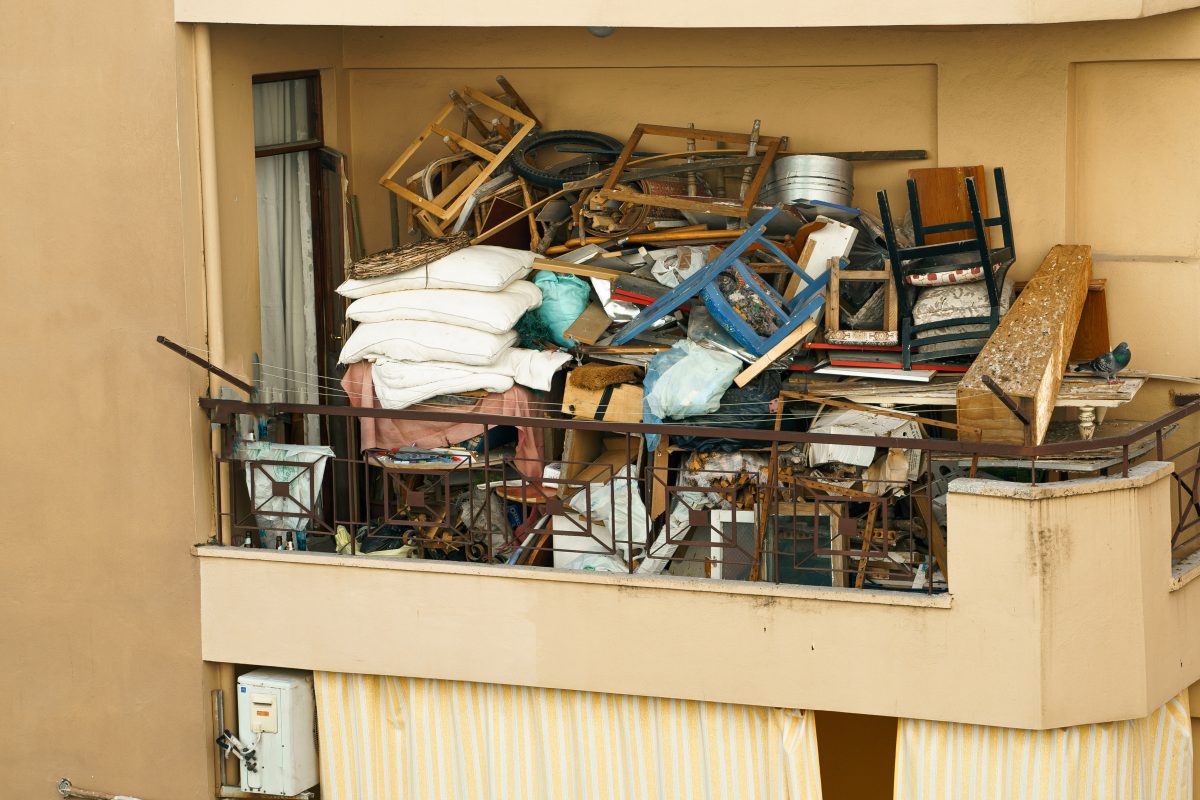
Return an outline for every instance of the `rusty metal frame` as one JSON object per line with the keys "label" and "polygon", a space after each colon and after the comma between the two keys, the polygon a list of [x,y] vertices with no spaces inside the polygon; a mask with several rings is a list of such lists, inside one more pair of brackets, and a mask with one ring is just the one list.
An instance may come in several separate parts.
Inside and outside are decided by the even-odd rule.
{"label": "rusty metal frame", "polygon": [[[593,196],[605,200],[612,200],[686,211],[696,211],[740,218],[748,217],[771,166],[782,144],[782,137],[759,136],[755,139],[751,134],[638,123],[626,143],[602,186]],[[766,149],[752,177],[744,198],[739,204],[703,201],[696,198],[681,198],[648,194],[617,186],[640,140],[646,135],[684,139],[726,142],[748,146],[753,144]]]}
{"label": "rusty metal frame", "polygon": [[[632,469],[627,480],[639,486],[649,510],[661,491],[670,510],[679,492],[717,493],[727,508],[751,508],[763,519],[801,502],[857,509],[840,515],[853,538],[822,546],[819,537],[811,544],[815,555],[844,557],[845,585],[870,585],[875,564],[887,564],[893,580],[904,581],[926,567],[926,588],[933,591],[935,569],[948,576],[932,537],[939,529],[915,500],[923,499],[927,509],[934,493],[932,479],[904,482],[897,493],[914,499],[905,512],[896,497],[839,487],[807,476],[792,476],[779,470],[781,446],[816,442],[888,447],[954,456],[995,455],[1026,458],[1050,454],[1116,448],[1125,453],[1122,474],[1129,475],[1129,447],[1155,434],[1158,447],[1146,455],[1177,463],[1172,474],[1177,504],[1171,547],[1178,553],[1194,547],[1200,534],[1200,443],[1191,444],[1170,455],[1163,449],[1164,430],[1200,411],[1200,399],[1117,437],[1033,446],[992,444],[960,439],[917,439],[671,425],[623,424],[541,417],[518,418],[451,411],[393,410],[294,404],[262,404],[229,399],[201,398],[199,403],[230,436],[234,415],[318,414],[343,420],[349,434],[359,418],[409,419],[491,426],[518,426],[533,429],[569,428],[624,434],[626,439],[644,433],[745,439],[771,447],[766,470],[731,487],[714,480],[671,480],[675,468],[652,464]],[[363,528],[385,537],[391,525],[409,529],[402,540],[420,552],[466,548],[468,560],[495,561],[511,544],[494,535],[509,529],[495,523],[506,502],[487,493],[484,505],[477,505],[473,489],[466,510],[461,496],[452,499],[451,481],[462,481],[458,486],[491,487],[519,467],[528,475],[542,475],[541,464],[528,465],[513,458],[493,460],[484,437],[482,463],[469,462],[457,469],[394,471],[370,462],[369,456],[328,458],[324,482],[338,491],[318,498],[313,465],[289,461],[247,461],[220,454],[215,469],[229,470],[231,479],[257,469],[276,483],[287,484],[271,496],[290,496],[296,507],[282,512],[270,511],[250,494],[248,512],[244,500],[226,505],[221,496],[222,481],[217,480],[218,543],[234,543],[236,530],[260,530],[255,514],[306,520],[309,536],[330,536],[343,524],[353,534]],[[426,473],[434,494],[444,499],[442,511],[422,520],[410,511],[416,504],[406,495],[399,504],[385,500],[382,519],[371,509],[380,505],[378,493],[391,491],[389,473],[412,476]],[[521,478],[522,483],[560,490],[540,506],[542,514],[553,511],[569,490],[593,492],[596,484],[611,483],[620,470],[608,466],[602,474],[555,479]],[[626,561],[628,571],[636,571],[635,558],[621,559],[620,546],[628,544],[630,554],[640,547],[629,531],[614,530],[611,545],[594,535],[590,510],[576,530],[556,532],[582,537],[589,536],[610,555]],[[756,543],[752,564],[783,555],[777,542]],[[909,557],[900,565],[891,557],[895,544],[889,533],[906,537]],[[585,552],[568,542],[558,548],[545,537],[531,551]],[[682,533],[669,524],[666,533],[669,543],[708,548],[711,543],[681,540]],[[274,481],[269,468],[275,464],[300,471],[287,482]],[[645,555],[669,561],[702,560],[649,552],[659,527],[650,532]],[[313,507],[288,488],[298,486],[308,473]],[[886,535],[864,538],[867,516]],[[737,529],[728,535],[720,527],[724,546],[737,547]],[[973,429],[958,431],[970,438]]]}

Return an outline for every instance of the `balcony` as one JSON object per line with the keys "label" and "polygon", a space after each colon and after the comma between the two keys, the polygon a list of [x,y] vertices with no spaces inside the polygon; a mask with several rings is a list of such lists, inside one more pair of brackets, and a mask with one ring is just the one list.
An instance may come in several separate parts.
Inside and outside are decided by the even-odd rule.
{"label": "balcony", "polygon": [[[1200,646],[1185,622],[1200,611],[1200,558],[1194,557],[1196,466],[1196,444],[1168,453],[1161,435],[1200,411],[1197,402],[1113,438],[1029,447],[961,442],[950,438],[892,439],[785,431],[738,430],[737,437],[763,446],[760,470],[689,470],[689,458],[663,448],[638,463],[642,436],[697,434],[694,428],[352,408],[255,405],[222,399],[200,401],[230,435],[240,415],[319,413],[351,443],[317,468],[234,453],[232,437],[220,462],[220,540],[196,549],[201,569],[203,658],[214,661],[567,688],[1040,728],[1142,716],[1200,677]],[[1033,468],[1022,483],[981,477],[953,477],[947,486],[943,553],[937,514],[921,512],[941,502],[937,482],[898,482],[856,493],[789,477],[784,456],[796,445],[893,446],[956,465],[1003,457],[1042,461],[1080,447],[1120,454],[1109,476],[1044,482],[1059,475]],[[489,448],[458,464],[389,464],[377,453],[354,459],[356,427],[362,417],[474,422],[490,430],[512,424],[549,436],[611,437],[587,463],[529,463]],[[307,553],[230,545],[271,543],[275,531],[307,530]]]}

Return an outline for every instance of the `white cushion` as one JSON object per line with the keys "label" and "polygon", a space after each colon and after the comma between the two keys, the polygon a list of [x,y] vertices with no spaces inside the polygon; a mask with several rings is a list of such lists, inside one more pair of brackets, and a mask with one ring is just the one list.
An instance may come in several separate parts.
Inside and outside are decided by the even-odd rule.
{"label": "white cushion", "polygon": [[490,292],[500,291],[513,282],[528,275],[535,257],[533,252],[493,246],[478,245],[461,249],[419,268],[392,275],[361,280],[351,279],[344,282],[336,291],[344,297],[355,299],[385,292],[421,289],[463,289]]}
{"label": "white cushion", "polygon": [[418,321],[394,321],[359,324],[344,345],[338,360],[343,364],[384,359],[419,362],[434,361],[480,365],[492,363],[507,349],[513,346],[520,337],[514,332],[499,334],[436,322]]}
{"label": "white cushion", "polygon": [[517,280],[499,292],[488,292],[448,289],[426,289],[390,292],[366,296],[351,303],[346,313],[348,318],[357,322],[381,322],[407,320],[442,322],[495,333],[503,333],[511,330],[522,315],[541,305],[541,292],[531,281]]}
{"label": "white cushion", "polygon": [[[980,282],[984,281],[984,272],[982,266],[972,266],[941,272],[932,272],[912,273],[905,275],[905,282],[909,285],[921,287],[931,287]],[[993,273],[997,275],[1006,264],[1001,263],[993,264]]]}

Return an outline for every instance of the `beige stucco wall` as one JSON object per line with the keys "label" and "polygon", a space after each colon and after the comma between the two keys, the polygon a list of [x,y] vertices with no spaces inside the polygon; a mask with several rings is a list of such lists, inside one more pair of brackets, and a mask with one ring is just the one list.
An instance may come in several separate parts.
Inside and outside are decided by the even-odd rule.
{"label": "beige stucco wall", "polygon": [[8,4],[0,34],[0,181],[0,262],[2,266],[0,371],[7,379],[0,405],[4,436],[0,490],[0,674],[6,687],[0,703],[0,796],[48,799],[64,774],[79,784],[151,798],[203,798],[208,785],[209,685],[199,648],[198,571],[187,546],[207,537],[207,473],[200,467],[207,428],[193,401],[205,385],[204,375],[154,343],[156,333],[199,346],[204,343],[194,151],[179,146],[195,126],[189,63],[176,57],[191,50],[187,36],[178,39],[169,4],[127,1],[99,4],[18,1]]}
{"label": "beige stucco wall", "polygon": [[[7,446],[0,507],[10,547],[0,565],[0,672],[8,681],[0,777],[13,796],[38,797],[62,774],[114,791],[154,797],[200,797],[206,780],[210,675],[200,665],[197,569],[184,548],[208,535],[207,427],[193,406],[204,377],[152,343],[159,332],[201,348],[204,342],[190,32],[174,26],[171,3],[129,0],[97,6],[17,0],[0,33],[0,167],[5,197],[0,229],[5,329],[0,345],[6,375],[37,375],[34,389],[13,388],[3,402]],[[428,70],[431,78],[508,73],[550,119],[600,115],[584,98],[555,98],[573,68],[606,103],[624,93],[608,131],[618,135],[652,111],[661,123],[762,117],[764,129],[842,146],[927,147],[941,163],[1003,164],[1009,168],[1022,270],[1028,272],[1050,244],[1111,234],[1120,181],[1136,173],[1144,238],[1109,240],[1096,272],[1114,283],[1114,334],[1133,342],[1137,367],[1198,374],[1200,353],[1188,313],[1199,284],[1195,236],[1157,227],[1156,214],[1191,220],[1198,175],[1186,139],[1196,124],[1195,63],[1200,57],[1200,16],[1191,12],[1143,21],[967,30],[769,30],[668,32],[625,29],[603,41],[575,29],[345,29],[213,28],[227,311],[232,366],[244,368],[258,331],[249,75],[303,67],[326,69],[327,136],[351,156],[370,246],[386,244],[386,197],[368,166],[427,120],[442,88],[408,86],[405,71]],[[1186,619],[1186,606],[1167,600],[1163,628],[1147,627],[1148,653],[1167,666],[1177,658],[1170,634]],[[892,112],[867,121],[834,91],[836,76],[847,76],[844,88]],[[898,189],[902,171],[884,166],[860,183]],[[361,128],[384,117],[369,101],[398,100],[388,131]],[[804,112],[792,80],[814,87],[823,103]],[[1138,403],[1140,413],[1157,413],[1164,389]],[[737,97],[704,96],[708,79]],[[746,20],[708,19],[693,24],[739,24]],[[1148,698],[1174,679],[1166,672]]]}

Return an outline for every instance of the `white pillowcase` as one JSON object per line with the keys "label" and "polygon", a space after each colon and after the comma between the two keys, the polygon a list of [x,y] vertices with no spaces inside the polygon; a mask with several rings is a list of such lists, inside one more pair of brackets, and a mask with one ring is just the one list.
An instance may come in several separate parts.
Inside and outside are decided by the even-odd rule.
{"label": "white pillowcase", "polygon": [[530,272],[535,256],[533,252],[493,246],[477,245],[458,250],[425,266],[393,275],[360,280],[352,279],[345,281],[336,291],[344,297],[355,299],[385,292],[421,289],[463,289],[490,292],[499,291]]}
{"label": "white pillowcase", "polygon": [[359,324],[346,342],[339,357],[340,363],[349,364],[364,360],[373,361],[384,359],[415,362],[434,361],[479,365],[489,364],[517,342],[520,337],[514,332],[499,334],[444,323],[408,320]]}
{"label": "white pillowcase", "polygon": [[504,333],[512,329],[524,313],[541,305],[541,290],[529,281],[519,280],[498,292],[446,289],[425,289],[390,292],[366,296],[351,303],[346,313],[349,319],[363,323],[409,320],[440,322],[496,333]]}

